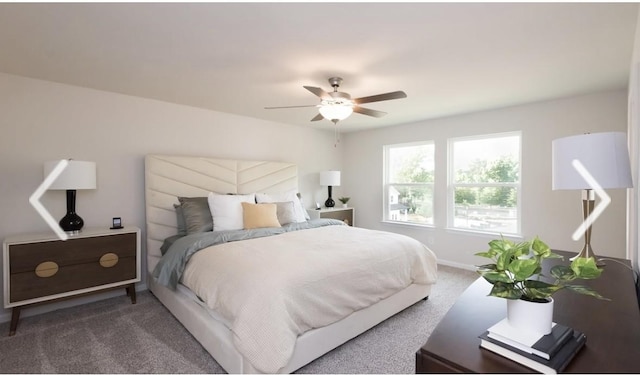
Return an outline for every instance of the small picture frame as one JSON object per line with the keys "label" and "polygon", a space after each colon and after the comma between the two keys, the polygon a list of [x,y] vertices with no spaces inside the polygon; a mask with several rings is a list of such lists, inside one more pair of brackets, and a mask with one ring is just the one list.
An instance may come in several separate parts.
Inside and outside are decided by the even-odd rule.
{"label": "small picture frame", "polygon": [[109,229],[119,229],[123,228],[121,218],[119,217],[114,217],[112,220],[112,227]]}

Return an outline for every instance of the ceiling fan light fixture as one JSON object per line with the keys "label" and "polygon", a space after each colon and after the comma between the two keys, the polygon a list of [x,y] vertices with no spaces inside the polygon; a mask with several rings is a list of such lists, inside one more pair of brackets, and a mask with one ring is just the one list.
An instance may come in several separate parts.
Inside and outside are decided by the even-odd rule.
{"label": "ceiling fan light fixture", "polygon": [[353,112],[353,106],[350,104],[337,103],[329,102],[324,103],[319,106],[319,111],[322,116],[326,119],[332,121],[340,121],[345,119],[349,117]]}
{"label": "ceiling fan light fixture", "polygon": [[[319,87],[307,86],[302,86],[307,90],[316,96],[321,99],[321,103],[315,106],[319,109],[319,114],[315,115],[311,120],[312,122],[326,119],[336,124],[340,121],[346,119],[354,112],[364,115],[379,118],[385,116],[386,112],[364,108],[361,105],[365,103],[369,103],[404,98],[408,96],[402,91],[397,91],[362,97],[352,99],[348,93],[337,91],[343,79],[339,77],[333,77],[328,80],[334,90],[328,93]],[[311,107],[314,105],[301,105],[299,106],[277,107],[265,107],[265,109],[289,108]]]}

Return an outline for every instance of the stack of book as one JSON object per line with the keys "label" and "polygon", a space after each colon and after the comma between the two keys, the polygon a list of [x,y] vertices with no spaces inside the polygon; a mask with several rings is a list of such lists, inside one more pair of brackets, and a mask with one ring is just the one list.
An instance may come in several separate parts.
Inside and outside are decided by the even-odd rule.
{"label": "stack of book", "polygon": [[561,372],[570,362],[577,353],[585,344],[586,336],[581,332],[561,324],[553,323],[552,332],[546,335],[542,335],[513,328],[505,318],[491,327],[484,333],[479,336],[481,340],[480,347],[510,359],[534,370],[547,374],[555,374]]}

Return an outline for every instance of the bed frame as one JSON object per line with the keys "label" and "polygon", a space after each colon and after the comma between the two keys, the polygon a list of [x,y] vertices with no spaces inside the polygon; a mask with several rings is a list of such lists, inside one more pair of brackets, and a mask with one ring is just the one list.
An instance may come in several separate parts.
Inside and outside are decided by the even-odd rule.
{"label": "bed frame", "polygon": [[[200,305],[182,293],[174,291],[154,282],[151,273],[161,257],[160,247],[164,239],[177,233],[177,226],[174,205],[178,203],[177,197],[182,196],[192,197],[205,196],[211,191],[223,194],[230,193],[245,194],[255,192],[276,193],[298,188],[297,165],[289,163],[264,161],[249,161],[185,156],[147,155],[145,159],[146,239],[148,272],[147,282],[149,288],[154,294],[228,373],[254,373],[259,372],[236,350],[232,340],[232,332],[222,323],[214,318]],[[281,369],[281,373],[292,372],[429,295],[430,285],[413,284],[405,289],[365,309],[358,311],[331,325],[309,331],[298,337],[293,355],[288,365]]]}

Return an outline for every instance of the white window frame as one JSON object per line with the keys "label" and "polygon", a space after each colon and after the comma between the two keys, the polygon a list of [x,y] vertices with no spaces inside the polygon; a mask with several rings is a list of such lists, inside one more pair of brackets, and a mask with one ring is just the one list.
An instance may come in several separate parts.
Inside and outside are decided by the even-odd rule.
{"label": "white window frame", "polygon": [[[487,134],[465,137],[448,138],[447,147],[448,156],[447,165],[448,169],[447,186],[447,230],[491,234],[502,234],[508,237],[520,237],[522,232],[522,198],[521,194],[522,190],[522,132],[518,131],[514,132],[510,132]],[[462,141],[468,141],[489,139],[496,138],[513,137],[518,136],[518,181],[513,183],[509,182],[501,183],[454,183],[454,177],[455,173],[454,166],[454,143]],[[516,233],[503,233],[498,230],[492,230],[488,229],[456,227],[454,224],[455,216],[455,188],[460,187],[508,187],[516,189],[516,221]]]}
{"label": "white window frame", "polygon": [[[383,175],[383,184],[382,221],[385,223],[390,223],[410,226],[433,227],[435,226],[435,210],[433,214],[434,224],[422,223],[398,220],[394,220],[389,217],[389,210],[388,208],[391,202],[389,202],[389,189],[393,186],[398,186],[415,187],[426,186],[430,187],[433,193],[432,200],[432,206],[435,206],[435,175],[434,178],[434,182],[428,183],[389,183],[389,173],[390,169],[389,164],[389,150],[394,148],[431,145],[434,150],[434,159],[436,154],[435,149],[436,145],[434,140],[428,140],[426,141],[422,141],[384,145],[383,148],[383,164],[384,168]],[[434,162],[434,174],[435,172],[435,160]]]}

